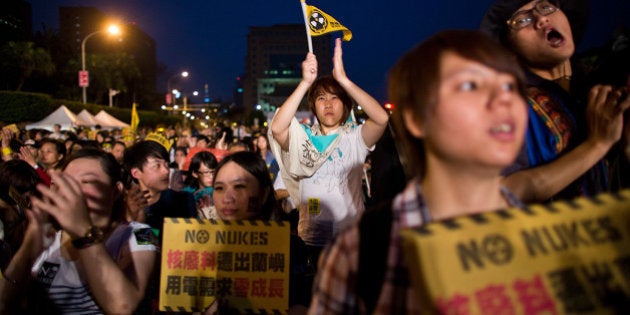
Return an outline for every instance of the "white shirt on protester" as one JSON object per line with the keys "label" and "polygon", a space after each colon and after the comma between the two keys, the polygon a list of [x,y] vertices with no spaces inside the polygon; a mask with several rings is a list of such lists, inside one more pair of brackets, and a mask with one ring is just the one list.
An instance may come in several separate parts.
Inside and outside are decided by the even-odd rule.
{"label": "white shirt on protester", "polygon": [[371,148],[367,147],[361,135],[362,125],[359,125],[340,139],[337,147],[329,157],[311,177],[300,178],[299,184],[300,198],[298,234],[307,245],[316,246],[324,246],[340,230],[354,222],[364,212],[364,198],[362,188],[362,179],[364,162]]}
{"label": "white shirt on protester", "polygon": [[[43,286],[47,289],[49,298],[59,309],[64,314],[91,313],[103,313],[91,295],[84,269],[73,260],[68,260],[61,255],[60,249],[62,232],[58,231],[52,244],[40,255],[35,263],[31,272]],[[158,251],[155,242],[150,241],[150,227],[146,224],[135,222],[131,222],[119,225],[105,243],[107,250],[114,260],[118,261],[123,250],[127,247],[129,252],[144,251]]]}

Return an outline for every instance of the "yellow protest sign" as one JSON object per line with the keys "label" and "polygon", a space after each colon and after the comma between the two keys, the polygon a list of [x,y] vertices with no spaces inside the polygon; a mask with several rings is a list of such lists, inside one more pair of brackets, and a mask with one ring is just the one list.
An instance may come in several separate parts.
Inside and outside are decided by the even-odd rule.
{"label": "yellow protest sign", "polygon": [[474,215],[428,224],[419,228],[406,230],[401,235],[410,272],[426,313],[460,314],[616,314],[622,310],[630,310],[630,189],[616,195],[602,194],[593,199],[580,198],[573,201],[531,206],[525,209],[511,209]]}
{"label": "yellow protest sign", "polygon": [[96,135],[98,134],[98,130],[89,130],[88,133],[88,139],[92,140],[96,140]]}
{"label": "yellow protest sign", "polygon": [[[19,135],[20,132],[19,129],[16,124],[10,124],[5,126],[1,128],[3,129],[7,129],[11,131],[14,135]],[[2,138],[2,134],[0,134],[0,141]]]}
{"label": "yellow protest sign", "polygon": [[275,313],[286,313],[288,309],[290,232],[288,223],[259,221],[226,221],[166,218],[164,223],[161,265],[159,307],[161,311],[202,311],[214,302],[216,298],[226,299],[232,308],[236,308],[245,313],[256,313],[263,309]]}
{"label": "yellow protest sign", "polygon": [[12,124],[2,127],[9,130],[13,133],[15,134],[19,134],[19,129],[16,124]]}

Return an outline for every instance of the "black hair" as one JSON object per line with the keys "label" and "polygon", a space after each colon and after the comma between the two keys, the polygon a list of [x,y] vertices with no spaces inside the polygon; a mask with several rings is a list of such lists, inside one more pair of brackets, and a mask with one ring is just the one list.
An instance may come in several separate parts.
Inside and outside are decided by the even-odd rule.
{"label": "black hair", "polygon": [[200,151],[193,156],[190,163],[188,171],[189,173],[186,178],[185,185],[193,187],[198,190],[199,186],[199,179],[192,176],[193,173],[198,171],[203,163],[205,165],[210,169],[214,169],[218,166],[218,162],[216,158],[211,152],[207,151]]}
{"label": "black hair", "polygon": [[202,140],[206,142],[206,145],[210,145],[211,143],[210,139],[207,136],[199,134],[199,135],[195,136],[197,137],[197,141],[198,143],[201,139]]}
{"label": "black hair", "polygon": [[145,140],[137,143],[126,149],[123,165],[124,165],[126,171],[130,172],[134,168],[142,169],[143,165],[147,162],[148,159],[152,157],[157,159],[161,159],[168,162],[170,160],[168,153],[164,147],[160,144],[154,141]]}
{"label": "black hair", "polygon": [[9,193],[10,187],[12,187],[21,194],[28,192],[35,194],[37,194],[36,185],[41,182],[41,180],[34,168],[26,162],[22,160],[10,160],[0,164],[0,199],[11,205],[15,205],[16,202],[10,197]]}
{"label": "black hair", "polygon": [[[533,0],[495,0],[486,11],[481,21],[479,29],[483,32],[502,43],[505,47],[512,47],[508,37],[509,33],[509,27],[507,22],[518,9]],[[589,7],[589,1],[579,0],[549,0],[556,6],[566,15],[570,24],[575,45],[579,43],[583,37],[588,23]]]}
{"label": "black hair", "polygon": [[[83,158],[97,160],[104,171],[109,177],[111,185],[116,185],[117,182],[124,183],[124,177],[123,170],[113,155],[96,148],[83,148],[72,153],[63,163],[61,169],[65,170],[72,161]],[[114,203],[111,216],[112,220],[116,222],[124,221],[126,212],[126,210],[123,199],[121,194],[119,198]]]}
{"label": "black hair", "polygon": [[123,182],[126,188],[130,187],[132,181],[137,183],[137,180],[130,175],[133,168],[142,169],[143,165],[152,157],[158,159],[162,159],[168,163],[170,159],[167,151],[162,145],[154,141],[146,140],[136,143],[125,150],[123,161],[123,168],[125,176]]}
{"label": "black hair", "polygon": [[352,109],[353,101],[345,89],[331,76],[327,75],[316,79],[309,89],[306,96],[308,105],[313,115],[317,116],[315,108],[316,99],[323,91],[337,96],[342,101],[343,107],[343,114],[340,123],[342,126],[347,121]]}
{"label": "black hair", "polygon": [[49,138],[45,138],[40,141],[39,145],[40,149],[44,144],[49,143],[53,144],[55,146],[57,153],[64,156],[65,157],[67,151],[66,150],[65,143],[55,139]]}
{"label": "black hair", "polygon": [[428,119],[427,114],[432,111],[437,103],[437,92],[440,82],[440,72],[444,53],[451,52],[466,59],[478,62],[499,72],[506,73],[514,76],[520,96],[526,99],[525,82],[524,74],[514,56],[497,42],[481,32],[468,30],[445,30],[437,33],[405,53],[396,63],[389,74],[388,92],[389,98],[397,107],[391,117],[396,133],[397,143],[405,153],[402,158],[409,175],[424,175],[426,168],[424,141],[412,135],[406,128],[403,114],[409,111],[416,119],[423,120]]}
{"label": "black hair", "polygon": [[224,165],[230,162],[233,162],[237,164],[255,177],[259,184],[259,194],[261,198],[266,194],[266,199],[262,200],[261,211],[255,219],[269,220],[276,216],[278,212],[277,206],[277,202],[275,197],[274,190],[270,175],[269,170],[264,160],[256,153],[248,151],[241,151],[229,155],[223,158],[216,168],[214,180],[216,181],[217,176]]}

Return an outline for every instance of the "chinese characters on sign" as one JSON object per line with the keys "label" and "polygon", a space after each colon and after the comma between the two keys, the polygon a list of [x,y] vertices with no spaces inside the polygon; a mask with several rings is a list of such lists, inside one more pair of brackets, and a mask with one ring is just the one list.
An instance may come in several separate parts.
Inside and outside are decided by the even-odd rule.
{"label": "chinese characters on sign", "polygon": [[289,247],[290,243],[289,225],[258,221],[231,222],[202,220],[181,220],[165,218],[162,257],[162,266],[160,288],[160,310],[173,310],[202,311],[218,298],[228,300],[230,306],[238,308],[243,311],[264,309],[285,311],[288,307]]}
{"label": "chinese characters on sign", "polygon": [[411,276],[416,283],[423,283],[424,291],[418,293],[428,313],[459,314],[517,314],[616,313],[627,308],[630,300],[630,191],[624,191],[617,196],[601,195],[594,202],[581,197],[570,203],[556,203],[546,206],[531,206],[526,209],[511,209],[466,216],[443,222],[438,222],[402,232],[403,243],[409,258]]}
{"label": "chinese characters on sign", "polygon": [[89,85],[89,75],[88,71],[84,70],[82,70],[78,72],[78,75],[79,87],[88,87]]}

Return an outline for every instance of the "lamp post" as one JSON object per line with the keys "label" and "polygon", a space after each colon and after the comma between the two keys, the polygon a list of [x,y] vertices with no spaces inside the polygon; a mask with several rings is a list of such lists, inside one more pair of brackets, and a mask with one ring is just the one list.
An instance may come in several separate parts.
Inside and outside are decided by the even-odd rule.
{"label": "lamp post", "polygon": [[177,77],[181,76],[181,77],[185,78],[189,76],[189,73],[186,71],[182,71],[181,73],[177,73],[167,79],[167,105],[171,105],[172,104],[168,104],[170,100],[174,106],[176,104],[174,94],[172,91],[171,86],[171,80],[172,80]]}
{"label": "lamp post", "polygon": [[[81,45],[82,70],[79,76],[79,83],[82,88],[82,100],[83,104],[86,104],[86,100],[87,98],[86,93],[86,89],[89,83],[88,75],[86,71],[85,50],[86,43],[88,39],[97,34],[103,32],[103,30],[99,30],[89,34],[83,38]],[[112,35],[116,35],[120,33],[120,28],[116,25],[110,25],[106,31]]]}

